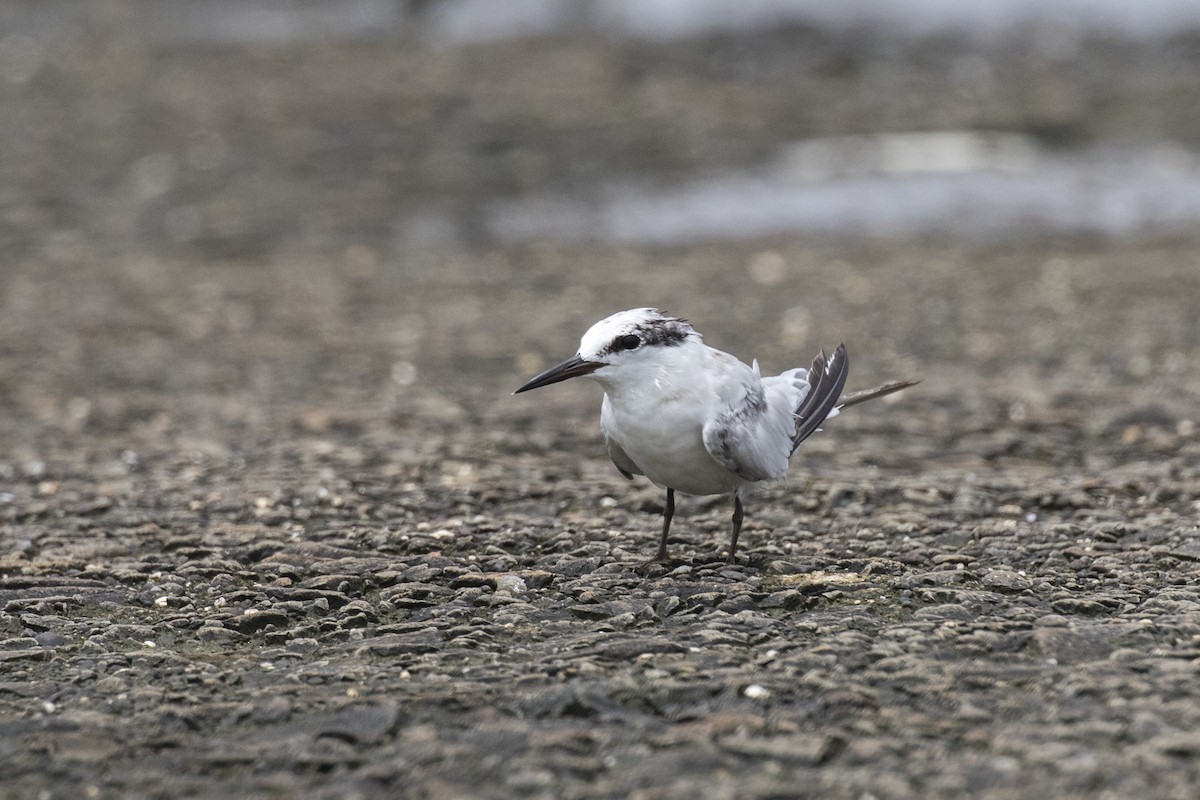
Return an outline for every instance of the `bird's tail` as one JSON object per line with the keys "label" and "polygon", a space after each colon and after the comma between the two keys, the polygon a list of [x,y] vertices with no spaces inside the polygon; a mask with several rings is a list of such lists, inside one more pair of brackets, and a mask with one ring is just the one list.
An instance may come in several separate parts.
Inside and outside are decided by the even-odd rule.
{"label": "bird's tail", "polygon": [[920,383],[920,380],[903,380],[890,382],[874,388],[852,392],[842,396],[837,403],[837,408],[843,408],[885,396]]}
{"label": "bird's tail", "polygon": [[821,424],[840,409],[885,396],[917,384],[920,380],[907,380],[893,381],[873,388],[842,395],[849,368],[847,352],[844,345],[839,345],[827,361],[823,351],[815,358],[808,376],[810,384],[809,390],[795,414],[796,424],[792,452],[806,439],[818,430]]}
{"label": "bird's tail", "polygon": [[818,430],[820,426],[834,409],[844,387],[848,373],[848,356],[844,344],[840,344],[828,360],[822,350],[814,359],[809,374],[810,389],[794,414],[796,422],[796,429],[792,439],[792,452],[806,439]]}

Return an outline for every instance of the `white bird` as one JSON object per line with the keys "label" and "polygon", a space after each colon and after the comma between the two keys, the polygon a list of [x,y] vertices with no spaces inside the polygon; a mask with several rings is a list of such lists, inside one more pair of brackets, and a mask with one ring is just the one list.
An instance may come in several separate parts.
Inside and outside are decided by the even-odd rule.
{"label": "white bird", "polygon": [[741,492],[749,484],[780,479],[788,472],[790,456],[800,444],[843,407],[892,393],[916,383],[902,380],[842,397],[849,368],[845,345],[839,345],[828,360],[822,351],[813,361],[811,369],[793,368],[777,376],[762,377],[756,360],[749,366],[727,353],[705,345],[700,334],[686,321],[647,307],[620,312],[595,323],[582,337],[577,355],[528,380],[515,394],[576,377],[589,377],[604,388],[600,422],[609,456],[626,479],[642,474],[667,491],[659,550],[651,562],[668,563],[667,540],[674,511],[675,491],[696,495],[732,494],[734,505],[728,561],[734,562],[743,516]]}

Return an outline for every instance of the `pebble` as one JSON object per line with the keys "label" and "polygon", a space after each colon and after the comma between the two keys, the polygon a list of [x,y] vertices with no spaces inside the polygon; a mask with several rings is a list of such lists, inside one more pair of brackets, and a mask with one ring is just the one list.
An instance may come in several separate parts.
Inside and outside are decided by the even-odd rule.
{"label": "pebble", "polygon": [[496,591],[512,594],[520,594],[526,592],[528,587],[524,579],[517,575],[504,575],[497,579],[496,584]]}

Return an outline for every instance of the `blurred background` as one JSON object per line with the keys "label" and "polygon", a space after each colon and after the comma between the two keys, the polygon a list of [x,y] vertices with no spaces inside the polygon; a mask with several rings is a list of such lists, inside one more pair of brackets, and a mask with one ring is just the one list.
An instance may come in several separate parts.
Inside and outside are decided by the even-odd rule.
{"label": "blurred background", "polygon": [[[573,350],[590,322],[620,309],[652,304],[691,319],[712,344],[781,371],[845,340],[852,355],[851,389],[906,376],[926,381],[894,408],[913,454],[969,463],[1011,455],[1096,468],[1193,442],[1200,389],[1200,125],[1200,5],[1188,0],[1022,0],[825,3],[814,0],[703,1],[265,0],[44,0],[0,5],[0,432],[14,448],[10,474],[77,451],[83,435],[109,460],[127,448],[231,448],[243,438],[338,434],[398,438],[430,456],[456,435],[459,449],[494,455],[546,418],[566,420],[562,436],[595,439],[596,392],[574,385],[511,399],[511,388]],[[869,429],[870,414],[845,423]]]}

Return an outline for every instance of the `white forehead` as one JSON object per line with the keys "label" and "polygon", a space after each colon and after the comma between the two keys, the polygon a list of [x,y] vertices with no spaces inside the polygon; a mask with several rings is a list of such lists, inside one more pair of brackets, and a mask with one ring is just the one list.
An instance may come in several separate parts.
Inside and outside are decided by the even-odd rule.
{"label": "white forehead", "polygon": [[601,352],[618,336],[630,333],[656,319],[663,318],[661,312],[653,308],[637,308],[616,313],[597,322],[591,326],[581,339],[579,352],[594,354]]}
{"label": "white forehead", "polygon": [[579,352],[583,358],[607,362],[615,357],[626,358],[623,354],[627,348],[613,345],[618,338],[629,334],[637,335],[639,342],[637,353],[643,353],[647,348],[678,347],[690,340],[700,342],[701,336],[684,320],[664,314],[653,308],[640,308],[617,313],[593,325],[582,337]]}

